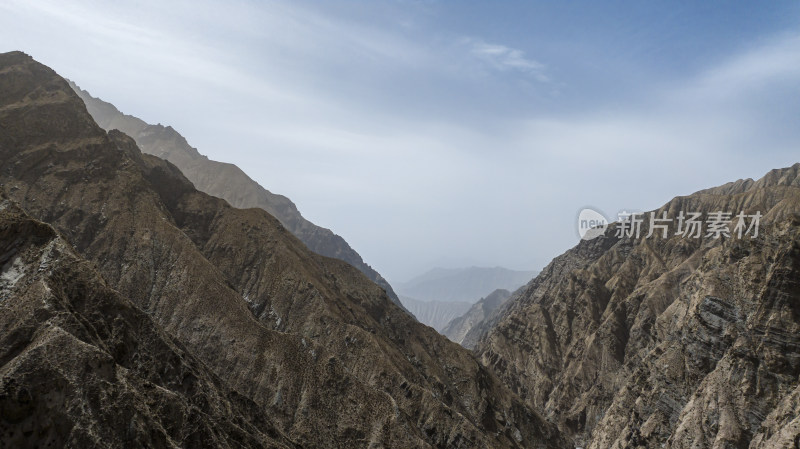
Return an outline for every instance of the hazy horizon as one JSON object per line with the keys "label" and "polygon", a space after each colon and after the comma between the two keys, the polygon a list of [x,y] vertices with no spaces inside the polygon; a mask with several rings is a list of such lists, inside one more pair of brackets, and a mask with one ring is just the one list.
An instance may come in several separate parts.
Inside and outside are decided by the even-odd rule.
{"label": "hazy horizon", "polygon": [[745,3],[705,4],[573,3],[565,4],[515,3],[492,4],[402,1],[363,4],[355,2],[185,2],[165,4],[147,1],[126,5],[81,1],[66,5],[58,2],[9,0],[0,5],[0,51],[22,50],[96,96],[148,122],[171,125],[208,158],[234,163],[268,190],[291,198],[306,218],[339,234],[390,282],[401,282],[435,267],[500,266],[516,270],[541,270],[551,259],[578,242],[574,219],[586,205],[612,215],[622,209],[652,210],[674,197],[742,178],[758,178],[771,169],[798,163],[800,102],[800,3],[774,2],[767,7]]}

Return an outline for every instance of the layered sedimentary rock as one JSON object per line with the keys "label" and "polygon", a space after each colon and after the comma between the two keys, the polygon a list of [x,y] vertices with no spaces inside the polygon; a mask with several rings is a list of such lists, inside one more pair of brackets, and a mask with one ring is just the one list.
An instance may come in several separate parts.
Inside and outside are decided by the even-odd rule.
{"label": "layered sedimentary rock", "polygon": [[387,281],[376,271],[340,236],[305,219],[291,200],[287,197],[270,192],[252,179],[236,165],[208,159],[188,143],[186,139],[170,126],[148,124],[139,118],[121,113],[115,106],[92,96],[70,81],[70,85],[85,103],[89,112],[98,125],[108,131],[116,129],[132,137],[142,152],[160,157],[176,165],[198,190],[223,199],[233,206],[239,208],[262,208],[275,217],[310,249],[318,254],[343,260],[363,272],[366,276],[386,290],[388,295],[399,305],[399,299]]}
{"label": "layered sedimentary rock", "polygon": [[617,236],[618,224],[612,225],[602,237],[583,242],[554,260],[512,299],[476,346],[479,357],[531,406],[541,408],[566,433],[575,437],[577,444],[595,448],[796,447],[800,433],[797,416],[800,357],[800,163],[788,168],[772,171],[758,181],[744,180],[674,199],[656,211],[656,216],[679,217],[680,212],[702,212],[704,221],[715,212],[761,214],[759,237],[735,235],[736,217],[729,226],[733,236],[716,239],[704,229],[699,239],[677,235],[675,223],[665,239],[660,228],[648,239],[649,222],[645,220],[641,238]]}
{"label": "layered sedimentary rock", "polygon": [[50,226],[31,218],[12,202],[0,195],[0,398],[0,447],[18,448],[71,447],[186,447],[269,447],[296,448],[253,402],[229,389],[199,361],[157,327],[150,318],[108,286],[91,263],[85,260]]}
{"label": "layered sedimentary rock", "polygon": [[[483,327],[488,320],[509,298],[512,294],[508,290],[502,289],[497,289],[471,306],[469,310],[462,315],[453,319],[442,329],[442,333],[452,341],[458,343],[467,348],[472,349]],[[477,338],[471,338],[473,334]]]}
{"label": "layered sedimentary rock", "polygon": [[[75,363],[63,369],[45,357],[30,359],[24,372],[13,368],[21,349],[16,347],[0,368],[0,385],[15,398],[0,417],[7,429],[28,418],[25,436],[41,446],[48,434],[71,442],[79,429],[103,427],[120,434],[164,433],[175,446],[192,447],[246,444],[314,448],[391,447],[405,448],[566,447],[556,429],[518,399],[468,352],[417,322],[390,300],[385,291],[347,263],[315,254],[263,209],[235,209],[224,201],[196,190],[172,163],[140,152],[133,139],[120,132],[107,133],[95,123],[66,81],[22,52],[0,54],[0,180],[6,193],[36,220],[49,224],[92,266],[112,301],[134,309],[137,332],[153,323],[156,327],[143,342],[164,341],[162,350],[141,344],[133,355],[111,345],[126,328],[108,308],[75,306],[68,313],[89,314],[97,335],[68,337],[51,341],[49,351]],[[0,285],[3,297],[0,321],[14,320],[9,304],[30,307],[45,294],[20,290],[17,283]],[[55,414],[45,406],[17,414],[14,404],[48,404],[52,397],[72,401],[63,422],[80,422],[75,426],[50,424]],[[150,375],[168,365],[179,372],[181,363],[195,369],[199,392],[182,391],[170,396],[185,373]],[[101,420],[110,406],[141,409],[141,420]],[[13,326],[3,326],[0,337],[27,347],[38,343],[37,336],[13,335]],[[66,381],[40,384],[27,373],[61,369]],[[107,382],[77,386],[77,374],[105,376]],[[139,394],[138,378],[149,380],[164,391]],[[214,434],[195,443],[184,427]],[[33,311],[31,326],[46,327],[47,315]],[[156,443],[134,441],[117,447],[159,447]],[[7,386],[26,382],[34,386],[22,393]],[[87,301],[79,290],[62,301]],[[76,387],[101,398],[76,397]],[[170,409],[153,411],[161,397]],[[129,370],[132,381],[120,377],[123,368]],[[115,399],[116,392],[140,396]],[[195,406],[206,415],[193,419]],[[141,361],[142,367],[133,366],[126,357]],[[203,404],[204,393],[217,409]],[[67,266],[83,263],[66,258]],[[88,412],[79,407],[100,406]]]}

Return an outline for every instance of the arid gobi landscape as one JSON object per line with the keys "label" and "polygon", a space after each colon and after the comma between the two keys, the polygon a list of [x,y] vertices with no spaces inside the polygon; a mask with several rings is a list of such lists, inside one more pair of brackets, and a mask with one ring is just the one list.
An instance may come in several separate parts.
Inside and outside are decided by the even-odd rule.
{"label": "arid gobi landscape", "polygon": [[568,449],[800,449],[800,151],[800,42],[797,4],[629,5],[408,2],[238,2],[75,4],[9,1],[0,8],[0,448]]}

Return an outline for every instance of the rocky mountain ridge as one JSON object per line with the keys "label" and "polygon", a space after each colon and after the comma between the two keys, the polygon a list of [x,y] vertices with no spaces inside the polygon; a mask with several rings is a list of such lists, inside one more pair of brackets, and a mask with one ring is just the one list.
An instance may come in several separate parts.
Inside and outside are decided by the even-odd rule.
{"label": "rocky mountain ridge", "polygon": [[[758,237],[735,237],[734,221],[726,227],[734,236],[715,239],[704,231],[699,238],[683,237],[674,226],[664,239],[660,229],[650,238],[617,235],[618,223],[611,226],[602,237],[583,242],[552,261],[540,274],[514,296],[484,332],[475,350],[481,359],[532,407],[540,408],[580,445],[590,448],[783,448],[796,447],[800,438],[800,382],[800,163],[770,172],[758,181],[742,180],[674,199],[655,211],[657,216],[679,217],[680,212],[701,212],[704,218],[716,212],[763,214]],[[650,227],[646,219],[642,236]]]}
{"label": "rocky mountain ridge", "polygon": [[13,202],[0,195],[0,252],[2,312],[0,316],[0,442],[4,447],[25,448],[56,447],[164,447],[187,446],[296,448],[253,402],[224,387],[223,382],[179,344],[160,330],[150,318],[108,286],[91,263],[86,261],[50,226],[31,218]]}
{"label": "rocky mountain ridge", "polygon": [[275,217],[310,249],[318,254],[343,260],[357,268],[373,281],[386,290],[388,295],[399,305],[398,297],[387,281],[361,258],[342,237],[305,219],[291,200],[283,195],[277,195],[262,187],[237,166],[233,164],[211,160],[189,144],[185,138],[170,126],[148,124],[139,118],[121,113],[113,104],[94,97],[70,80],[70,85],[83,101],[95,122],[107,131],[117,129],[132,137],[141,151],[167,160],[176,165],[198,190],[223,199],[233,206],[239,208],[262,208]]}
{"label": "rocky mountain ridge", "polygon": [[[123,133],[100,129],[65,79],[21,52],[0,54],[0,180],[8,196],[34,220],[51,226],[97,274],[95,283],[107,285],[110,304],[127,304],[146,328],[143,312],[161,334],[143,341],[173,341],[176,348],[153,353],[148,346],[106,347],[104,341],[130,341],[114,334],[128,328],[104,307],[85,309],[94,328],[106,326],[104,332],[80,338],[109,355],[80,356],[86,345],[54,340],[45,355],[27,358],[26,370],[14,370],[15,356],[35,347],[38,341],[27,325],[20,331],[11,325],[0,328],[0,338],[16,344],[0,368],[2,390],[0,424],[5,430],[27,423],[23,434],[2,434],[3,442],[35,447],[50,441],[67,441],[67,447],[211,447],[230,445],[319,448],[386,447],[421,448],[477,448],[568,447],[555,428],[517,398],[469,353],[408,316],[383,290],[346,262],[316,255],[265,210],[233,208],[223,200],[198,191],[171,162],[140,152],[134,140]],[[35,252],[20,269],[4,264],[0,321],[28,320],[33,327],[46,328],[47,315],[32,309],[43,292],[21,289],[10,272],[34,273],[38,268]],[[139,364],[130,376],[144,378],[163,368],[159,359],[166,354],[173,366],[197,364],[203,366],[158,380],[171,390],[171,382],[199,382],[212,404],[204,403],[201,394],[137,393],[149,385],[121,385],[129,356]],[[48,353],[60,353],[60,360],[81,360],[77,367],[63,368],[66,383],[43,383],[27,374],[45,369]],[[64,301],[86,301],[81,290],[72,290],[61,271],[52,271],[58,279],[47,288],[64,285]],[[68,398],[58,423],[52,423],[53,409],[41,407],[53,398]],[[18,251],[28,231],[5,239],[3,245]],[[78,386],[80,376],[105,376],[108,381]],[[132,438],[117,443],[95,428]],[[69,399],[79,388],[99,398]],[[124,409],[104,422],[106,408],[117,405]],[[144,434],[164,435],[165,444],[142,439]],[[81,429],[88,429],[93,439],[82,438]],[[118,401],[115,391],[132,394]],[[135,408],[141,420],[125,414]]]}
{"label": "rocky mountain ridge", "polygon": [[472,306],[469,302],[453,301],[423,301],[407,297],[401,297],[401,301],[408,311],[411,313],[422,323],[432,327],[440,332],[450,321],[460,316],[468,310]]}
{"label": "rocky mountain ridge", "polygon": [[460,344],[466,348],[473,349],[481,332],[487,321],[498,309],[504,305],[511,296],[511,292],[504,289],[497,289],[471,306],[464,314],[453,319],[441,330],[441,333],[453,341]]}
{"label": "rocky mountain ridge", "polygon": [[464,336],[476,335],[475,356],[409,317],[381,288],[347,263],[315,254],[277,219],[260,208],[240,209],[196,189],[174,164],[140,151],[135,140],[120,131],[100,129],[67,82],[23,53],[0,53],[0,204],[0,447],[34,447],[521,448],[793,448],[800,442],[800,164],[770,172],[758,181],[742,180],[674,199],[654,212],[677,218],[681,212],[762,214],[758,236],[714,238],[703,232],[697,239],[673,233],[640,238],[618,234],[621,224],[612,224],[602,237],[583,242],[552,261],[541,273],[486,316]]}

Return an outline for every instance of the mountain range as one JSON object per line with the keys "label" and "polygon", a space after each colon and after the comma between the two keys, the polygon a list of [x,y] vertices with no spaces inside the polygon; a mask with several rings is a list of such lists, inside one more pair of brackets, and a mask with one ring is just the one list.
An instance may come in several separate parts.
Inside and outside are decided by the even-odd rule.
{"label": "mountain range", "polygon": [[[342,258],[350,247],[301,218],[291,203],[264,190],[235,167],[204,159],[175,130],[92,109],[111,106],[91,99],[52,70],[22,52],[0,53],[0,448],[243,448],[588,448],[738,448],[763,449],[800,447],[800,164],[673,199],[644,217],[679,217],[663,228],[644,218],[639,236],[632,233],[632,221],[618,222],[553,259],[540,273],[507,273],[497,269],[435,270],[397,289],[424,301],[479,301],[442,329],[456,344],[410,316],[376,275]],[[689,233],[683,216],[700,213],[703,233]],[[313,245],[324,240],[340,257],[328,257]],[[750,219],[749,227],[736,227],[737,214]]]}
{"label": "mountain range", "polygon": [[400,295],[424,301],[456,301],[473,303],[497,289],[504,289],[513,291],[529,282],[538,273],[534,271],[523,271],[513,270],[501,267],[469,267],[465,268],[435,268],[402,283],[396,283],[396,288]]}
{"label": "mountain range", "polygon": [[461,317],[477,302],[498,289],[514,290],[528,282],[536,273],[532,271],[517,271],[499,267],[470,267],[450,269],[435,268],[398,285],[402,303],[419,321],[432,327],[441,333],[450,322]]}
{"label": "mountain range", "polygon": [[198,190],[223,199],[233,206],[239,208],[262,208],[277,219],[310,249],[318,254],[342,260],[357,268],[386,291],[391,299],[400,304],[398,297],[387,281],[361,258],[342,237],[305,219],[291,200],[284,196],[272,193],[260,185],[234,164],[210,160],[189,144],[185,138],[170,126],[148,124],[139,118],[121,113],[114,105],[94,97],[70,80],[71,87],[85,103],[88,111],[97,124],[107,131],[116,129],[133,138],[141,151],[167,160],[175,165]]}
{"label": "mountain range", "polygon": [[452,341],[456,342],[469,349],[473,349],[482,332],[484,323],[488,321],[507,301],[512,296],[510,291],[503,289],[497,289],[471,306],[468,310],[461,315],[450,320],[440,331],[444,335]]}
{"label": "mountain range", "polygon": [[[553,260],[536,278],[514,294],[498,314],[484,323],[475,349],[482,362],[500,376],[528,404],[556,422],[563,433],[580,445],[591,449],[634,447],[659,448],[796,448],[800,440],[800,202],[800,163],[787,168],[773,170],[757,181],[746,179],[676,198],[654,211],[654,217],[673,217],[674,223],[666,229],[654,228],[654,235],[646,239],[651,223],[645,218],[639,239],[619,223],[612,224],[601,237],[584,241]],[[681,231],[677,217],[700,212],[706,226],[719,216],[727,234]],[[741,237],[736,232],[738,214],[761,216],[756,237],[752,217]]]}
{"label": "mountain range", "polygon": [[569,447],[554,426],[524,404],[468,352],[412,318],[389,298],[386,292],[346,262],[316,254],[266,211],[258,208],[240,209],[196,189],[172,162],[141,152],[134,139],[119,131],[100,128],[66,80],[22,52],[0,53],[0,182],[7,198],[2,200],[0,233],[3,262],[0,289],[0,440],[5,447],[266,447],[351,448],[355,447],[468,448]]}
{"label": "mountain range", "polygon": [[450,321],[459,317],[468,311],[472,305],[468,302],[454,301],[423,301],[412,298],[401,296],[401,301],[408,311],[412,314],[422,323],[432,327],[438,331],[441,332]]}

